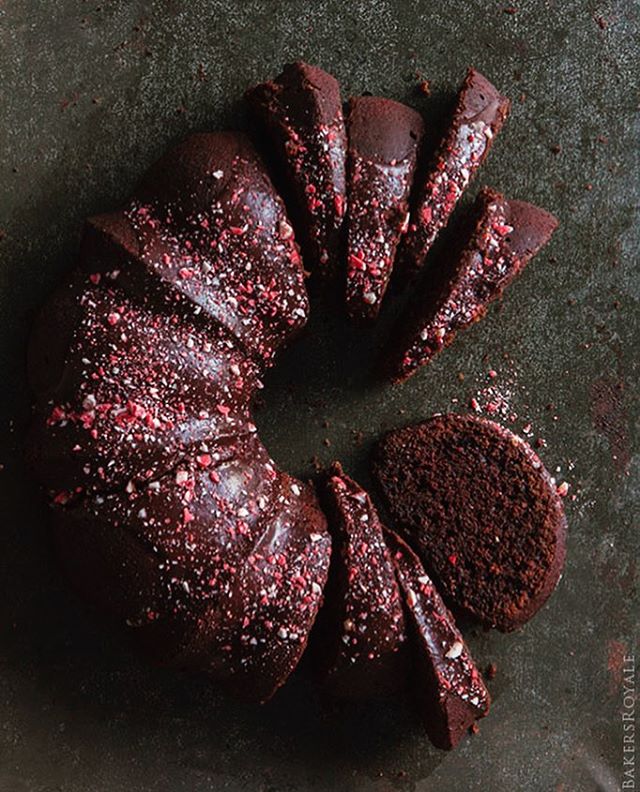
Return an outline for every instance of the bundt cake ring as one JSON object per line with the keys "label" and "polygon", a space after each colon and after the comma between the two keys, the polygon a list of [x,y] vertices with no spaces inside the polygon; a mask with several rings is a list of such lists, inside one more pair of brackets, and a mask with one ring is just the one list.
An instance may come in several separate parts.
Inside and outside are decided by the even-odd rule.
{"label": "bundt cake ring", "polygon": [[[375,471],[394,516],[393,531],[382,524],[370,496],[335,463],[319,491],[278,469],[261,441],[252,418],[251,403],[279,348],[291,341],[306,323],[309,309],[303,262],[323,281],[341,280],[348,315],[369,322],[378,314],[397,254],[405,283],[420,269],[431,243],[489,149],[508,112],[508,103],[483,76],[470,69],[461,90],[449,131],[431,163],[419,163],[423,121],[416,112],[386,98],[352,98],[345,124],[339,87],[333,76],[298,62],[274,80],[249,91],[246,97],[270,150],[288,211],[250,139],[241,132],[193,133],[149,169],[125,208],[87,220],[75,271],[43,308],[32,333],[27,366],[36,401],[27,445],[29,461],[53,506],[53,534],[58,555],[72,583],[157,663],[205,672],[226,688],[253,701],[268,701],[299,664],[318,616],[312,644],[318,676],[336,696],[372,695],[401,686],[409,675],[417,679],[427,731],[436,746],[451,748],[489,707],[489,694],[454,621],[456,589],[439,565],[447,550],[439,547],[430,564],[429,542],[440,541],[432,517],[443,507],[430,460],[436,447],[447,463],[447,487],[455,480],[454,443],[463,477],[469,474],[465,455],[481,435],[494,489],[500,487],[500,459],[509,460],[510,500],[523,496],[533,504],[521,518],[531,546],[516,531],[504,529],[501,559],[514,541],[528,576],[515,606],[517,617],[496,619],[491,624],[509,630],[534,614],[554,588],[562,568],[565,523],[558,495],[534,452],[510,453],[521,441],[498,426],[450,417],[433,442],[429,423],[417,428],[407,443],[387,440],[375,458]],[[397,348],[384,355],[384,367],[395,380],[405,379],[477,317],[552,234],[556,220],[542,210],[484,190],[461,233],[461,243],[421,286]],[[405,493],[397,461],[430,471],[422,483],[409,475]],[[489,562],[481,525],[472,527],[483,570]],[[428,492],[420,491],[420,512],[404,508],[423,483],[440,506],[430,506]],[[457,575],[476,581],[471,553]],[[507,523],[519,512],[500,501]],[[473,509],[477,488],[460,507]],[[446,605],[436,589],[445,577]],[[444,541],[455,541],[449,526]]]}

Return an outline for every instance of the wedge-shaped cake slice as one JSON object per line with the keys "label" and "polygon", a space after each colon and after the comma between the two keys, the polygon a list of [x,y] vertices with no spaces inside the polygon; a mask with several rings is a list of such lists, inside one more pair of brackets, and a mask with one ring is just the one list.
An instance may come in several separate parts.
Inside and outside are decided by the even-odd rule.
{"label": "wedge-shaped cake slice", "polygon": [[346,135],[339,84],[334,77],[318,68],[302,62],[287,64],[279,77],[249,89],[246,95],[251,110],[269,139],[283,178],[284,192],[302,244],[305,263],[312,269],[325,273],[335,268],[340,240],[340,232],[346,208],[345,179]]}
{"label": "wedge-shaped cake slice", "polygon": [[446,749],[454,748],[474,722],[487,714],[490,704],[490,697],[481,676],[453,619],[416,554],[401,538],[388,530],[384,536],[391,552],[399,584],[403,593],[408,617],[410,639],[415,642],[416,666],[416,690],[428,736],[436,747]]}
{"label": "wedge-shaped cake slice", "polygon": [[510,103],[483,75],[471,67],[462,85],[448,130],[427,172],[426,178],[418,193],[418,197],[399,256],[400,278],[407,280],[422,268],[428,252],[440,231],[447,223],[452,212],[465,189],[489,153],[493,140],[501,129],[509,113]]}
{"label": "wedge-shaped cake slice", "polygon": [[347,698],[371,697],[399,689],[405,685],[406,661],[403,609],[391,559],[383,537],[383,527],[370,497],[354,480],[345,475],[339,463],[335,463],[326,481],[321,502],[327,515],[334,546],[329,583],[325,595],[325,605],[320,617],[316,646],[319,669],[329,691],[336,696]]}
{"label": "wedge-shaped cake slice", "polygon": [[420,114],[405,105],[388,99],[370,96],[351,98],[347,120],[349,143],[347,163],[348,217],[348,234],[346,300],[348,315],[356,319],[375,318],[378,314],[391,274],[398,244],[409,223],[408,202],[415,169],[418,149],[425,128]]}
{"label": "wedge-shaped cake slice", "polygon": [[416,548],[443,596],[455,611],[482,622],[486,626],[509,632],[521,626],[541,608],[557,584],[564,564],[567,525],[560,495],[538,456],[522,439],[497,424],[474,415],[438,415],[425,422],[389,432],[377,446],[373,460],[373,472],[395,525]]}
{"label": "wedge-shaped cake slice", "polygon": [[545,210],[521,201],[510,201],[486,187],[479,195],[456,246],[444,255],[445,260],[435,263],[433,278],[428,278],[419,290],[393,339],[392,346],[384,361],[386,372],[395,383],[409,378],[420,366],[427,364],[443,347],[451,344],[458,332],[483,317],[489,304],[497,298],[527,263],[549,240],[558,224],[556,218]]}

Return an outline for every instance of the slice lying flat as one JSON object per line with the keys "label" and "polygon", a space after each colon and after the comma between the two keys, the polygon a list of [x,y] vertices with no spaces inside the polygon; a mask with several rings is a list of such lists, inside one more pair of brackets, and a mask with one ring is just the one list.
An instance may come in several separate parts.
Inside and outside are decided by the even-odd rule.
{"label": "slice lying flat", "polygon": [[418,148],[423,134],[423,123],[420,114],[403,104],[379,97],[365,96],[351,99],[347,121],[349,144],[347,165],[348,213],[348,237],[346,294],[347,312],[353,318],[376,318],[392,272],[397,246],[409,223],[408,200],[413,180]]}
{"label": "slice lying flat", "polygon": [[551,594],[559,579],[565,558],[566,524],[562,503],[554,483],[534,451],[520,438],[497,424],[473,415],[439,415],[425,422],[388,433],[378,445],[373,458],[373,472],[395,525],[417,550],[446,601],[459,612],[505,632],[518,628],[534,615]]}
{"label": "slice lying flat", "polygon": [[334,77],[318,68],[301,62],[286,65],[279,77],[249,89],[246,95],[251,110],[269,139],[274,155],[283,174],[286,197],[302,243],[305,261],[311,268],[327,273],[335,264],[339,245],[340,233],[346,207],[345,180],[346,135],[339,84]]}
{"label": "slice lying flat", "polygon": [[394,533],[388,531],[385,536],[392,554],[398,580],[404,596],[410,629],[409,635],[415,641],[416,667],[416,688],[427,732],[435,747],[446,749],[454,748],[474,722],[487,714],[490,704],[490,697],[479,672],[452,617],[425,571],[421,561],[406,543]]}
{"label": "slice lying flat", "polygon": [[422,268],[427,254],[439,232],[446,224],[461,195],[487,156],[495,137],[501,129],[509,113],[510,103],[480,72],[470,68],[462,85],[448,130],[427,172],[426,178],[418,193],[418,198],[401,251],[400,274],[406,280]]}
{"label": "slice lying flat", "polygon": [[335,463],[326,482],[322,504],[327,514],[334,545],[329,582],[325,597],[327,601],[322,612],[317,644],[322,674],[330,691],[337,696],[354,698],[374,696],[403,687],[405,680],[404,622],[401,600],[389,552],[383,538],[383,528],[368,494],[354,481],[344,474],[340,465]]}
{"label": "slice lying flat", "polygon": [[401,319],[401,324],[384,361],[385,371],[394,383],[403,381],[428,362],[444,347],[451,344],[458,332],[483,317],[489,304],[501,295],[504,289],[549,240],[558,224],[556,218],[544,210],[522,201],[510,201],[491,189],[486,188],[479,194],[457,248],[445,253],[445,260],[436,263],[434,275],[423,284],[412,303],[407,316]]}

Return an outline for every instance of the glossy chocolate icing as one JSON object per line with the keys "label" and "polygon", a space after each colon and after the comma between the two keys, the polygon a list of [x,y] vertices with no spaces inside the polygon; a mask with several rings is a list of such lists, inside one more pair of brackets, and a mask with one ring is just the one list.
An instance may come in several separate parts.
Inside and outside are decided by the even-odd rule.
{"label": "glossy chocolate icing", "polygon": [[426,729],[430,739],[436,747],[447,749],[454,748],[474,722],[489,713],[490,697],[481,676],[453,619],[416,554],[397,534],[386,530],[385,537],[388,544],[406,605],[407,619],[411,629],[416,655],[416,672],[414,678]]}
{"label": "glossy chocolate icing", "polygon": [[502,128],[510,110],[510,102],[477,70],[470,68],[459,91],[456,105],[447,131],[433,160],[429,165],[415,205],[412,210],[408,230],[399,253],[398,268],[401,280],[408,281],[423,267],[427,254],[441,229],[446,225],[458,201],[488,155],[495,138]]}
{"label": "glossy chocolate icing", "polygon": [[458,246],[451,248],[435,266],[433,277],[426,280],[413,299],[406,316],[402,317],[383,362],[386,374],[395,382],[404,381],[442,349],[452,343],[457,333],[484,316],[490,303],[501,296],[503,291],[537,252],[548,242],[558,223],[549,212],[524,202],[507,200],[494,190],[485,187],[480,193],[459,237]]}
{"label": "glossy chocolate icing", "polygon": [[345,474],[339,463],[334,463],[325,482],[321,503],[328,517],[334,545],[325,607],[319,620],[316,642],[321,658],[321,669],[326,687],[335,695],[348,698],[379,696],[402,688],[406,681],[406,653],[402,604],[390,556],[383,537],[383,528],[369,494]]}
{"label": "glossy chocolate icing", "polygon": [[323,274],[335,271],[340,245],[340,232],[346,209],[345,167],[346,149],[346,135],[339,84],[334,77],[316,67],[300,62],[287,65],[277,78],[251,88],[245,95],[250,108],[270,142],[272,151],[283,176],[283,189],[309,268]]}
{"label": "glossy chocolate icing", "polygon": [[[204,444],[199,453],[184,458],[174,470],[136,489],[86,498],[57,514],[56,535],[63,554],[63,560],[77,586],[84,585],[73,565],[75,555],[69,552],[73,537],[94,535],[108,546],[110,530],[137,548],[138,558],[123,552],[123,561],[137,577],[143,568],[141,595],[124,597],[116,615],[125,620],[131,638],[158,662],[204,672],[246,699],[263,701],[271,697],[298,664],[319,606],[329,566],[330,538],[311,489],[277,470],[255,433],[240,439]],[[97,604],[113,612],[107,582],[120,572],[108,565],[93,568],[90,597],[105,591],[107,599]]]}
{"label": "glossy chocolate icing", "polygon": [[248,140],[237,133],[194,134],[163,157],[146,176],[126,209],[88,221],[76,274],[52,297],[35,326],[29,356],[30,379],[38,397],[29,442],[29,456],[55,507],[54,532],[57,551],[74,584],[157,662],[203,671],[245,697],[260,701],[268,699],[293,671],[307,643],[327,577],[331,547],[325,519],[310,488],[278,470],[260,442],[249,411],[251,399],[275,353],[306,321],[308,304],[297,247],[283,205]]}
{"label": "glossy chocolate icing", "polygon": [[[71,496],[87,490],[108,491],[134,481],[144,481],[172,467],[187,450],[210,438],[241,435],[254,430],[248,403],[255,389],[260,386],[259,369],[223,327],[184,322],[131,299],[108,280],[94,284],[85,276],[78,276],[51,299],[33,335],[29,364],[31,379],[38,393],[37,416],[29,444],[32,461],[41,481],[51,490],[67,490]],[[48,342],[53,321],[63,342],[56,351]]]}
{"label": "glossy chocolate icing", "polygon": [[174,313],[202,313],[228,329],[255,358],[264,363],[271,363],[276,349],[305,324],[309,311],[300,256],[288,217],[263,165],[247,138],[237,132],[194,133],[154,164],[126,207],[118,212],[89,219],[80,252],[81,268],[90,273],[112,273],[112,280],[139,299],[150,299]]}
{"label": "glossy chocolate icing", "polygon": [[349,143],[347,171],[348,191],[346,300],[348,313],[353,319],[376,318],[392,272],[397,247],[409,221],[409,194],[412,186],[418,151],[424,129],[421,115],[412,109],[392,100],[369,96],[351,98],[347,120]]}

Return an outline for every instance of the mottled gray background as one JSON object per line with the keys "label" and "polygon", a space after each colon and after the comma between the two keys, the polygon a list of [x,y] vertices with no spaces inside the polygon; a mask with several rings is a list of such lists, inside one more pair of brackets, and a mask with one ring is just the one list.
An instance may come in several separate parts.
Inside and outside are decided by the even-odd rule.
{"label": "mottled gray background", "polygon": [[[637,430],[638,316],[638,236],[633,215],[638,162],[633,83],[637,75],[638,5],[630,0],[478,1],[289,2],[0,0],[0,286],[2,408],[0,574],[0,792],[203,792],[209,790],[279,792],[393,790],[586,791],[618,789],[622,765],[621,664],[637,640],[638,480]],[[67,590],[49,556],[45,511],[21,464],[21,440],[29,410],[23,370],[25,338],[33,313],[72,262],[83,217],[116,206],[152,159],[188,131],[243,123],[239,99],[248,84],[275,73],[285,60],[305,58],[335,73],[348,93],[375,91],[412,103],[437,124],[468,63],[484,71],[514,100],[513,114],[478,181],[551,208],[562,221],[557,237],[508,293],[503,305],[405,386],[394,390],[369,381],[369,364],[389,329],[389,312],[373,332],[346,329],[332,308],[316,304],[311,330],[282,360],[269,382],[257,421],[276,459],[294,472],[311,474],[310,457],[340,459],[365,482],[368,446],[382,430],[439,411],[498,403],[498,416],[517,431],[547,440],[540,454],[559,480],[569,482],[570,535],[566,573],[549,605],[517,635],[465,632],[480,663],[497,662],[493,713],[458,751],[447,755],[430,748],[408,701],[335,710],[322,702],[304,678],[292,681],[266,709],[239,706],[219,696],[204,680],[146,668]],[[432,81],[431,100],[416,93],[416,72]]]}

